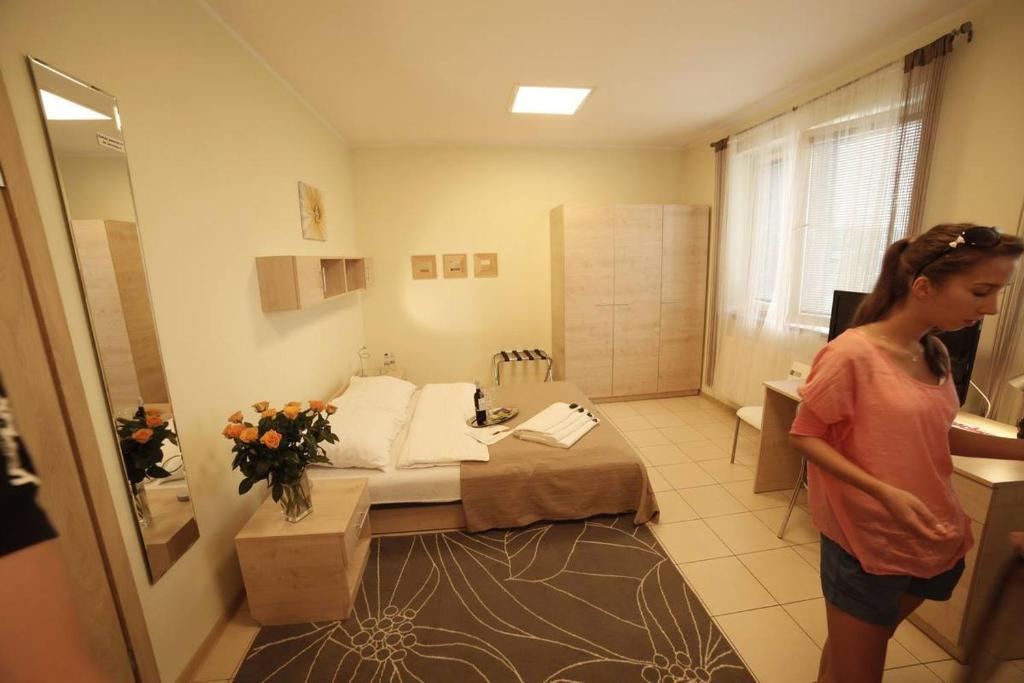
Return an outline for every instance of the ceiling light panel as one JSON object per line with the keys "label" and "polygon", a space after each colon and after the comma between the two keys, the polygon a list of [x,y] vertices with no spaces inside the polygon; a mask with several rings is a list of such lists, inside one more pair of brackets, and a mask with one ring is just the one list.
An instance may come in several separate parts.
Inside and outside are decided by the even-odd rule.
{"label": "ceiling light panel", "polygon": [[511,113],[571,115],[575,114],[591,92],[591,88],[546,87],[533,86],[518,86],[511,109]]}

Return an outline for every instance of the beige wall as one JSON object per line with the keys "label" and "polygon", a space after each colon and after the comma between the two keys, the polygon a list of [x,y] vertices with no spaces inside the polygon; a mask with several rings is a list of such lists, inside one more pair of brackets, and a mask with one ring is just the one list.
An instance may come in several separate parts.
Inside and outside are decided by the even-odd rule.
{"label": "beige wall", "polygon": [[[543,348],[551,351],[549,232],[549,209],[563,203],[678,203],[683,183],[680,152],[669,150],[490,148],[391,148],[353,150],[357,224],[364,238],[365,255],[373,257],[373,286],[367,295],[366,316],[367,339],[377,364],[385,350],[397,354],[398,363],[415,382],[488,380],[491,354],[502,348]],[[494,279],[411,280],[410,255],[437,254],[452,253],[467,253],[471,265],[473,252],[498,252],[500,276]]]}
{"label": "beige wall", "polygon": [[[219,433],[228,414],[264,397],[275,402],[321,397],[357,365],[356,351],[363,342],[362,295],[356,294],[309,311],[268,315],[261,313],[253,257],[268,254],[334,254],[358,252],[351,214],[351,179],[346,146],[196,2],[7,0],[0,4],[0,62],[25,146],[94,420],[101,443],[163,681],[173,681],[242,586],[232,539],[259,501],[257,495],[237,496],[238,474],[229,469],[229,448]],[[78,288],[67,231],[24,58],[29,53],[119,97],[156,319],[202,538],[157,584],[149,586],[137,544]],[[299,179],[320,187],[326,198],[329,240],[325,243],[301,240],[296,183]]]}
{"label": "beige wall", "polygon": [[[870,71],[941,35],[965,20],[972,20],[977,35],[969,45],[964,38],[957,38],[944,93],[930,175],[924,221],[926,226],[945,221],[968,221],[996,225],[1013,232],[1024,201],[1024,81],[1024,3],[1019,0],[981,0],[968,7],[810,86],[796,90],[734,117],[731,124],[706,133],[704,139],[684,151],[684,188],[705,188],[696,198],[684,196],[685,200],[710,202],[713,198],[714,156],[708,145],[712,141],[746,127]],[[986,320],[974,375],[976,381],[986,378],[996,318]],[[979,405],[972,398],[969,408]]]}

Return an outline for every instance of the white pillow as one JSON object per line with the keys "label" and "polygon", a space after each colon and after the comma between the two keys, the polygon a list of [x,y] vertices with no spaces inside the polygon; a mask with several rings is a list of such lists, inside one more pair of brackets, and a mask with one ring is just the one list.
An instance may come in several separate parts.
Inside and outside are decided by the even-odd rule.
{"label": "white pillow", "polygon": [[333,401],[336,405],[349,404],[370,407],[404,416],[407,411],[411,397],[416,389],[415,385],[399,378],[388,376],[380,376],[366,377],[352,376],[348,389],[339,397]]}
{"label": "white pillow", "polygon": [[367,468],[385,470],[390,466],[392,443],[405,422],[405,415],[351,402],[336,401],[338,411],[329,417],[333,432],[340,438],[335,444],[323,443],[326,455],[331,462],[330,466],[338,468]]}

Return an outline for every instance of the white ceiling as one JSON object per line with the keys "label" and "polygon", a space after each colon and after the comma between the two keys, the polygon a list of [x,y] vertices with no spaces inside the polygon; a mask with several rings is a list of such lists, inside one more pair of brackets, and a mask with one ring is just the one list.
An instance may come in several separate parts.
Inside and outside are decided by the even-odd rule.
{"label": "white ceiling", "polygon": [[[207,4],[284,78],[354,146],[441,144],[448,145],[516,145],[684,147],[698,134],[773,93],[813,81],[969,3],[964,0],[498,0],[207,0]],[[597,87],[576,117],[514,115],[507,112],[515,84]]]}

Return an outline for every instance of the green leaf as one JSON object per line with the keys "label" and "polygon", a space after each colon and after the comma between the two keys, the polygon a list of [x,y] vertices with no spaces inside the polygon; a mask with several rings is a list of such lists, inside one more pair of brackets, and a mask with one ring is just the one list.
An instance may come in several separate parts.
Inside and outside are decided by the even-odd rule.
{"label": "green leaf", "polygon": [[152,465],[146,470],[146,474],[151,477],[156,478],[165,478],[171,476],[171,473],[167,471],[163,468],[158,465]]}
{"label": "green leaf", "polygon": [[248,478],[244,478],[240,483],[238,489],[239,495],[243,495],[249,491],[252,487],[255,482],[255,480]]}
{"label": "green leaf", "polygon": [[283,494],[283,486],[279,483],[275,483],[272,488],[272,498],[275,502],[279,501]]}

